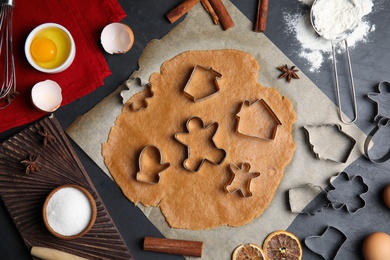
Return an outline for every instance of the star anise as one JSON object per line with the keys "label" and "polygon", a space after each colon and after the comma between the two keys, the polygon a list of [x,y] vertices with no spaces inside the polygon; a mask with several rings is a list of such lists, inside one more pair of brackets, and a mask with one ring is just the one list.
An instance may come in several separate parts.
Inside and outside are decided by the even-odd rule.
{"label": "star anise", "polygon": [[25,167],[26,165],[26,171],[25,169],[26,174],[32,173],[36,173],[40,171],[40,168],[38,164],[39,158],[39,156],[34,156],[30,154],[28,160],[22,160],[21,162]]}
{"label": "star anise", "polygon": [[293,66],[290,68],[286,65],[278,67],[278,71],[279,70],[283,72],[279,77],[280,78],[286,78],[288,83],[290,83],[292,79],[292,78],[299,79],[299,76],[295,73],[299,71],[300,70],[295,69],[295,66]]}
{"label": "star anise", "polygon": [[45,148],[47,145],[56,141],[55,137],[49,133],[45,127],[42,127],[42,130],[38,130],[38,134],[43,137],[43,144]]}

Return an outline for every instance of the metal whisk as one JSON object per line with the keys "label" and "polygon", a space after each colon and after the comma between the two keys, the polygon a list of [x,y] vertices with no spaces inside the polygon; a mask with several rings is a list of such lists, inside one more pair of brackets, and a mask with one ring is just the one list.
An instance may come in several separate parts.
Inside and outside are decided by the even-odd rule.
{"label": "metal whisk", "polygon": [[13,12],[15,0],[0,0],[1,5],[0,16],[0,32],[1,36],[0,41],[0,56],[1,68],[3,71],[2,84],[0,90],[0,109],[7,107],[17,93],[16,90],[16,82],[14,60],[13,54],[12,33],[12,24]]}

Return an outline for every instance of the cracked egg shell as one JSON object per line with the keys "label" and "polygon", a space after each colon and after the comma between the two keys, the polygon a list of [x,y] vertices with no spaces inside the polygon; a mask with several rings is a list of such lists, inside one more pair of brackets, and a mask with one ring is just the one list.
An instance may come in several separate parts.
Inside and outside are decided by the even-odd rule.
{"label": "cracked egg shell", "polygon": [[121,23],[111,23],[106,26],[103,30],[101,34],[101,43],[105,51],[110,54],[123,54],[129,51],[132,46],[134,42],[134,36],[133,32],[130,27],[125,24]]}
{"label": "cracked egg shell", "polygon": [[60,107],[62,100],[62,93],[61,95],[62,90],[58,83],[54,81],[50,80],[47,80],[36,83],[33,87],[31,91],[31,97],[33,105],[39,110],[46,112],[53,112]]}

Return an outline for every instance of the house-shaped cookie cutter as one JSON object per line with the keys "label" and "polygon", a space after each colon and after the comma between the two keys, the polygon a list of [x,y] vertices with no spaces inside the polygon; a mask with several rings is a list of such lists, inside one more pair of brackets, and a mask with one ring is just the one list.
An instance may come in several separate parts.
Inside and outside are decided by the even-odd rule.
{"label": "house-shaped cookie cutter", "polygon": [[[193,101],[195,102],[199,102],[209,98],[219,93],[220,89],[220,87],[218,81],[222,76],[222,74],[216,71],[211,67],[207,68],[199,65],[195,65],[194,69],[192,71],[191,75],[184,88],[183,93]],[[195,78],[197,73],[206,73],[210,74],[213,78],[210,82],[203,82],[203,84],[198,84],[203,87],[208,86],[214,88],[208,93],[204,93],[201,95],[195,94],[197,93],[192,92],[194,87],[192,86],[195,84],[194,79]],[[199,86],[195,86],[195,89],[199,89]]]}
{"label": "house-shaped cookie cutter", "polygon": [[[307,214],[313,216],[320,212],[325,208],[330,207],[330,202],[327,197],[327,191],[320,186],[311,183],[307,183],[302,186],[297,187],[289,189],[288,192],[289,199],[290,209],[292,213],[303,214]],[[313,200],[318,200],[313,207],[308,207],[309,204],[313,203]]]}
{"label": "house-shaped cookie cutter", "polygon": [[[270,106],[267,103],[264,99],[258,99],[252,103],[248,100],[244,100],[238,112],[235,117],[236,117],[237,121],[236,128],[236,132],[239,134],[265,140],[271,140],[275,139],[278,127],[282,125],[282,123]],[[243,118],[241,118],[240,113],[246,108],[253,107],[257,105],[259,105],[260,110],[261,109],[265,109],[269,114],[273,120],[273,123],[272,132],[270,136],[266,136],[258,134],[248,133],[241,129],[242,122]]]}

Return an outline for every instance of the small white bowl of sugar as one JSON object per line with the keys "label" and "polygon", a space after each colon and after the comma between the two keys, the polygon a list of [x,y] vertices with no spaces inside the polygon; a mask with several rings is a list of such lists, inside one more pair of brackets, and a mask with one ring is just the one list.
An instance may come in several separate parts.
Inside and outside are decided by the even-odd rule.
{"label": "small white bowl of sugar", "polygon": [[43,216],[44,224],[51,234],[59,238],[68,240],[78,238],[87,233],[92,227],[96,219],[97,210],[95,201],[90,193],[84,188],[78,185],[69,184],[67,185],[59,186],[48,195],[44,203],[43,210]]}

